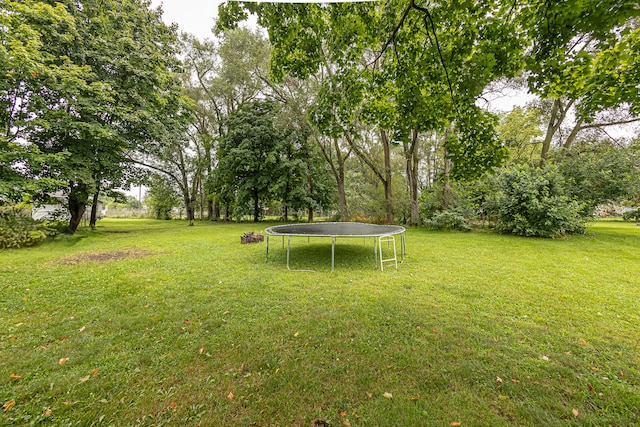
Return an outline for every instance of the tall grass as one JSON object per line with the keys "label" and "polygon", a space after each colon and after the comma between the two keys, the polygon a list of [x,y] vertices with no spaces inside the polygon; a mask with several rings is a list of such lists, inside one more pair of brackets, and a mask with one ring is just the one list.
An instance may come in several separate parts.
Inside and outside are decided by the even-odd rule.
{"label": "tall grass", "polygon": [[265,263],[265,244],[239,245],[243,231],[258,231],[267,225],[200,223],[188,228],[183,221],[103,220],[97,230],[30,249],[0,251],[0,383],[1,425],[96,425],[309,426],[322,420],[332,426],[441,426],[640,425],[640,227],[628,223],[601,222],[591,226],[588,235],[557,240],[528,239],[484,233],[443,233],[411,228],[407,233],[407,256],[399,269],[375,270],[371,240],[337,240],[335,273],[330,271],[330,243],[327,239],[293,240],[291,268],[317,270],[305,273],[286,270],[286,252],[278,239],[271,239],[269,262]]}

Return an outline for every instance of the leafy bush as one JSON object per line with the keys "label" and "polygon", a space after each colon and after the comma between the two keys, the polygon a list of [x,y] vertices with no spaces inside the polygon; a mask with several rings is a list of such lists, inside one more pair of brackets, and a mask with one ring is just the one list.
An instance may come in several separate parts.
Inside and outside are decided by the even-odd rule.
{"label": "leafy bush", "polygon": [[448,210],[434,212],[431,217],[423,222],[427,228],[465,231],[470,231],[471,229],[470,221],[467,210],[467,213],[463,208],[457,207]]}
{"label": "leafy bush", "polygon": [[555,237],[571,234],[583,234],[586,230],[585,218],[581,215],[584,206],[566,196],[563,186],[563,177],[555,167],[547,167],[541,170],[536,168],[525,166],[513,166],[498,170],[497,174],[489,178],[490,185],[493,189],[485,201],[485,209],[489,215],[494,215],[496,219],[496,228],[499,232],[531,237]]}
{"label": "leafy bush", "polygon": [[636,209],[627,211],[623,213],[623,219],[626,221],[631,220],[640,221],[640,207]]}
{"label": "leafy bush", "polygon": [[47,237],[55,235],[59,232],[55,227],[50,227],[48,223],[35,221],[30,217],[25,215],[22,211],[10,209],[2,209],[0,212],[0,249],[9,248],[17,248],[37,245],[47,239]]}
{"label": "leafy bush", "polygon": [[476,216],[477,209],[473,204],[465,187],[459,184],[452,184],[450,199],[447,207],[443,209],[444,204],[443,197],[443,190],[441,184],[435,187],[422,192],[420,200],[420,212],[423,223],[427,228],[466,231],[471,230],[471,222]]}

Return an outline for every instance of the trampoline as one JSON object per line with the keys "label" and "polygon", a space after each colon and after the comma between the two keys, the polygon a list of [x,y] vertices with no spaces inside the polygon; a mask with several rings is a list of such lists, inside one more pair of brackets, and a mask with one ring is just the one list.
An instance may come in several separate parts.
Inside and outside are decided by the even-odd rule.
{"label": "trampoline", "polygon": [[[269,237],[282,237],[282,243],[284,248],[284,239],[287,238],[287,269],[291,270],[290,263],[291,237],[307,237],[309,241],[311,237],[320,237],[331,238],[331,271],[334,272],[335,262],[335,244],[337,238],[364,238],[365,242],[367,238],[374,238],[374,256],[376,268],[379,260],[382,271],[385,263],[394,261],[397,269],[397,256],[395,236],[400,234],[401,262],[403,262],[406,249],[406,244],[404,234],[406,230],[404,227],[391,225],[381,225],[351,222],[325,222],[321,223],[286,224],[270,227],[265,230],[266,240],[266,259],[268,263],[269,251]],[[393,258],[383,258],[382,243],[387,243],[388,250],[393,249]],[[297,270],[301,271],[313,271],[311,270]]]}

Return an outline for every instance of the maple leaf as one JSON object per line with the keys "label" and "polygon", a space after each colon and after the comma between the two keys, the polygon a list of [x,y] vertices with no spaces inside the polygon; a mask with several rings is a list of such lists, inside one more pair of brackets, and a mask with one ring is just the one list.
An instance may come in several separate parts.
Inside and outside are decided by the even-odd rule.
{"label": "maple leaf", "polygon": [[391,393],[386,392],[383,394],[383,398],[384,397],[388,399],[392,399],[393,397]]}
{"label": "maple leaf", "polygon": [[347,412],[346,411],[342,411],[341,413],[340,411],[340,415],[341,417],[345,417],[347,416]]}
{"label": "maple leaf", "polygon": [[8,401],[3,405],[4,412],[16,405],[16,401],[12,399]]}

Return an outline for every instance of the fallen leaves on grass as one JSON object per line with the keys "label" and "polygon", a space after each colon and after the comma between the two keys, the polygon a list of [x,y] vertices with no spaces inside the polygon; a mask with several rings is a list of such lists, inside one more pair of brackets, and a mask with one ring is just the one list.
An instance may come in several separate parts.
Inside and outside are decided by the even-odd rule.
{"label": "fallen leaves on grass", "polygon": [[546,355],[542,355],[544,356],[541,356],[541,359],[544,361],[549,361],[549,357],[546,356]]}
{"label": "fallen leaves on grass", "polygon": [[59,360],[59,365],[64,365],[69,359],[65,357],[64,357],[60,359]]}
{"label": "fallen leaves on grass", "polygon": [[231,392],[229,392],[229,395],[228,393],[227,398],[231,401],[233,400],[234,396],[235,395]]}
{"label": "fallen leaves on grass", "polygon": [[92,376],[88,375],[87,376],[80,378],[79,381],[81,383],[88,381],[91,377]]}
{"label": "fallen leaves on grass", "polygon": [[19,375],[17,375],[12,373],[12,374],[9,375],[9,378],[14,379],[19,379],[23,377]]}
{"label": "fallen leaves on grass", "polygon": [[578,417],[579,416],[579,412],[578,409],[574,408],[572,410],[572,415],[573,413],[574,417]]}
{"label": "fallen leaves on grass", "polygon": [[93,377],[94,376],[97,376],[99,374],[99,370],[98,369],[94,369],[92,372]]}
{"label": "fallen leaves on grass", "polygon": [[44,417],[47,417],[51,415],[52,414],[52,410],[50,409],[46,409],[44,413]]}
{"label": "fallen leaves on grass", "polygon": [[4,412],[15,406],[16,405],[16,401],[12,399],[8,401],[3,405]]}
{"label": "fallen leaves on grass", "polygon": [[177,410],[177,403],[175,402],[171,402],[170,404],[170,408],[172,412],[176,412]]}
{"label": "fallen leaves on grass", "polygon": [[199,354],[203,354],[205,350],[204,346],[203,348],[202,346],[199,350]]}
{"label": "fallen leaves on grass", "polygon": [[496,380],[497,382],[502,383],[503,383],[503,379],[498,376],[497,375]]}
{"label": "fallen leaves on grass", "polygon": [[392,399],[393,397],[394,396],[390,393],[387,392],[383,393],[383,397],[388,399]]}
{"label": "fallen leaves on grass", "polygon": [[459,422],[452,422],[448,425],[450,425],[450,427],[460,427],[461,425],[461,423]]}

